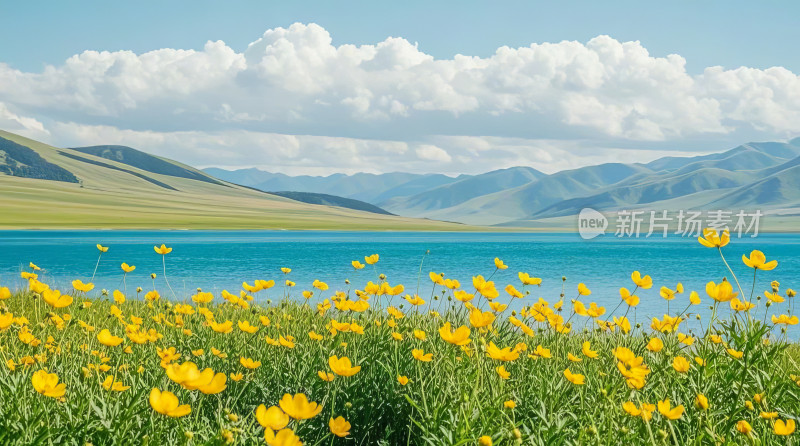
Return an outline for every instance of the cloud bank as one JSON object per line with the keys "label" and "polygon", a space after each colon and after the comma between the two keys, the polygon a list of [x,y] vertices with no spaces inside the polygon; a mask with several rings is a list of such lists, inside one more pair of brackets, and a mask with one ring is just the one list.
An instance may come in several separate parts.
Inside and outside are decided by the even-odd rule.
{"label": "cloud bank", "polygon": [[800,132],[800,77],[781,66],[767,69],[709,67],[698,74],[689,74],[681,55],[653,56],[638,42],[621,42],[605,35],[583,42],[540,43],[520,48],[501,47],[489,58],[457,55],[450,59],[435,59],[405,39],[392,37],[373,45],[333,45],[330,34],[319,25],[295,23],[287,28],[272,28],[240,52],[219,41],[208,41],[201,50],[162,49],[145,53],[85,51],[37,73],[22,72],[0,62],[0,127],[63,145],[113,143],[126,144],[196,165],[251,166],[290,172],[373,171],[413,170],[470,173],[522,163],[548,171],[611,159],[620,152],[644,161],[660,156],[666,148],[681,148],[684,141],[731,140],[747,134],[783,140]]}

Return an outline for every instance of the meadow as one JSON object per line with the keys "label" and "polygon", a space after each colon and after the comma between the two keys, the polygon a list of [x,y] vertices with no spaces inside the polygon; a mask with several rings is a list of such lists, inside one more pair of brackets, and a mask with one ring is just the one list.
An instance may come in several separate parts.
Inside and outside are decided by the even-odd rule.
{"label": "meadow", "polygon": [[[518,444],[793,444],[800,405],[800,357],[797,346],[787,340],[785,327],[798,324],[791,285],[773,282],[769,291],[746,286],[780,266],[761,252],[737,253],[728,234],[707,230],[695,249],[718,250],[720,262],[744,262],[754,276],[709,277],[705,289],[692,291],[679,284],[655,284],[646,271],[631,271],[630,283],[621,283],[617,308],[605,308],[592,300],[591,283],[562,279],[560,295],[533,298],[541,281],[533,271],[520,271],[514,283],[494,283],[493,274],[515,266],[492,258],[467,284],[409,264],[435,286],[429,296],[415,294],[416,284],[390,283],[382,273],[378,253],[351,262],[358,283],[293,283],[291,265],[275,265],[274,277],[247,278],[240,289],[214,294],[199,289],[190,296],[178,296],[169,285],[171,247],[155,246],[163,268],[149,287],[98,291],[90,281],[74,280],[71,289],[58,290],[39,280],[44,265],[30,264],[20,276],[28,282],[24,289],[0,289],[0,444],[267,444],[271,445],[364,444],[497,445]],[[664,300],[664,317],[637,320],[634,310],[643,300]],[[136,258],[118,267],[121,278],[135,269]],[[771,311],[772,303],[791,302],[787,314]],[[111,248],[98,245],[98,261]],[[510,302],[522,302],[522,310],[510,310]],[[700,317],[699,308],[711,309],[710,317]]]}

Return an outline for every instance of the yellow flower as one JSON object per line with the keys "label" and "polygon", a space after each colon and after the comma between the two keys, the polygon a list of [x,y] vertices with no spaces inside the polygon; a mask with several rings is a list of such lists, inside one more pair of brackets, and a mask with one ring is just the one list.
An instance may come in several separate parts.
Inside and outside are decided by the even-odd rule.
{"label": "yellow flower", "polygon": [[232,380],[236,382],[237,382],[243,379],[243,374],[241,373],[232,373],[229,375],[231,379]]}
{"label": "yellow flower", "polygon": [[334,380],[334,375],[335,374],[322,371],[318,371],[317,373],[320,379],[327,382],[330,382]]}
{"label": "yellow flower", "polygon": [[413,349],[412,352],[412,356],[416,359],[422,362],[431,362],[433,357],[433,353],[427,353],[427,354],[421,349]]}
{"label": "yellow flower", "polygon": [[641,407],[637,408],[635,404],[631,401],[623,403],[622,407],[625,412],[634,417],[641,417],[644,421],[648,421],[652,418],[652,414],[655,409],[655,405],[646,403],[642,403]]}
{"label": "yellow flower", "polygon": [[199,390],[205,394],[216,394],[221,392],[226,389],[227,376],[223,373],[214,373],[212,369],[208,368],[200,371],[194,363],[188,361],[180,365],[176,364],[172,364],[166,367],[166,372],[168,377],[188,390]]}
{"label": "yellow flower", "polygon": [[585,383],[585,376],[581,374],[572,373],[568,368],[566,369],[565,369],[563,373],[567,380],[576,385],[584,385]]}
{"label": "yellow flower", "polygon": [[364,257],[366,263],[370,265],[374,265],[375,264],[379,261],[379,255],[377,254],[372,254],[374,255],[366,256]]}
{"label": "yellow flower", "polygon": [[344,356],[340,358],[335,355],[330,357],[329,358],[328,363],[332,371],[338,375],[346,377],[353,376],[361,370],[361,366],[352,366],[351,360],[347,357]]}
{"label": "yellow flower", "polygon": [[581,362],[582,360],[582,358],[576,356],[569,352],[567,356],[569,361],[574,362]]}
{"label": "yellow flower", "polygon": [[228,320],[222,323],[218,323],[214,321],[209,321],[209,325],[213,331],[220,333],[229,333],[233,330],[233,326],[232,322]]}
{"label": "yellow flower", "polygon": [[695,305],[699,305],[701,302],[701,300],[698,293],[696,291],[692,291],[690,294],[690,300],[691,304]]}
{"label": "yellow flower", "polygon": [[466,291],[460,290],[456,290],[453,295],[458,300],[465,303],[470,301],[474,298],[474,294],[467,293]]}
{"label": "yellow flower", "polygon": [[282,429],[276,433],[276,432],[269,428],[265,428],[264,437],[268,446],[302,446],[300,439],[291,429],[287,428]]}
{"label": "yellow flower", "polygon": [[399,383],[403,386],[405,386],[409,381],[409,379],[405,376],[398,376],[397,379]]}
{"label": "yellow flower", "polygon": [[506,304],[502,304],[498,302],[489,302],[489,307],[490,305],[491,310],[497,313],[503,312],[509,306]]}
{"label": "yellow flower", "polygon": [[595,351],[591,350],[590,342],[589,341],[585,341],[582,345],[582,353],[587,357],[593,359],[598,357],[600,355]]}
{"label": "yellow flower", "polygon": [[175,418],[182,417],[189,414],[191,411],[189,404],[180,405],[177,397],[172,393],[168,391],[161,391],[157,388],[153,388],[149,395],[149,401],[151,406],[156,412]]}
{"label": "yellow flower", "polygon": [[415,294],[413,297],[409,295],[407,295],[404,297],[406,301],[408,301],[411,305],[415,306],[424,305],[425,301],[419,296]]}
{"label": "yellow flower", "polygon": [[731,309],[738,312],[744,311],[748,311],[756,306],[754,304],[745,301],[741,301],[737,298],[733,298],[730,302]]}
{"label": "yellow flower", "polygon": [[666,300],[673,300],[677,294],[683,293],[683,286],[681,283],[677,283],[676,291],[666,287],[661,287],[660,292],[660,296]]}
{"label": "yellow flower", "polygon": [[741,359],[744,355],[743,351],[738,351],[734,349],[730,348],[727,348],[726,351],[730,356],[736,359]]}
{"label": "yellow flower", "polygon": [[729,243],[730,239],[730,235],[727,229],[720,235],[717,230],[709,228],[703,229],[703,236],[698,237],[698,241],[704,246],[713,248],[714,247],[720,248],[725,246]]}
{"label": "yellow flower", "polygon": [[256,419],[262,427],[274,430],[279,430],[285,428],[288,424],[290,420],[287,414],[277,406],[272,406],[268,408],[263,404],[262,404],[257,407],[255,414]]}
{"label": "yellow flower", "polygon": [[497,269],[502,270],[504,270],[508,268],[508,266],[504,264],[502,260],[496,257],[494,260],[494,263]]}
{"label": "yellow flower", "polygon": [[719,302],[728,302],[734,298],[738,296],[738,293],[733,291],[732,285],[726,280],[724,280],[718,284],[712,281],[708,282],[706,286],[706,293],[713,299]]}
{"label": "yellow flower", "polygon": [[629,306],[634,307],[639,304],[639,297],[635,295],[631,295],[629,290],[623,286],[619,291],[621,296],[621,299],[626,302]]}
{"label": "yellow flower", "polygon": [[670,420],[675,420],[680,419],[684,411],[684,405],[679,405],[672,408],[669,398],[664,400],[658,402],[657,406],[660,414],[666,418]]}
{"label": "yellow flower", "polygon": [[750,252],[749,258],[744,255],[742,256],[742,260],[744,264],[751,268],[763,270],[767,271],[772,270],[778,265],[777,259],[767,262],[765,255],[760,250],[754,250]]}
{"label": "yellow flower", "polygon": [[510,378],[510,373],[506,370],[504,365],[501,365],[495,369],[497,373],[502,379],[506,380]]}
{"label": "yellow flower", "polygon": [[469,344],[471,341],[470,337],[471,331],[468,327],[463,325],[456,329],[451,331],[451,326],[450,322],[446,322],[439,330],[439,333],[442,339],[451,344],[461,346]]}
{"label": "yellow flower", "polygon": [[416,328],[413,332],[415,338],[416,338],[419,340],[425,340],[427,335],[426,335],[425,331],[417,329]]}
{"label": "yellow flower", "polygon": [[781,303],[785,301],[783,297],[776,293],[771,293],[765,290],[764,294],[767,299],[772,302],[777,303]]}
{"label": "yellow flower", "polygon": [[613,350],[614,355],[618,361],[617,366],[618,371],[624,376],[629,387],[637,389],[641,389],[644,385],[646,376],[651,372],[643,362],[643,357],[637,357],[630,349],[623,347],[618,347]]}
{"label": "yellow flower", "polygon": [[497,298],[499,295],[494,282],[485,280],[482,275],[478,275],[473,277],[473,285],[477,292],[482,295],[486,298],[490,300]]}
{"label": "yellow flower", "polygon": [[652,279],[648,274],[642,277],[639,271],[634,271],[631,276],[632,281],[640,288],[647,289],[651,288],[653,284]]}
{"label": "yellow flower", "polygon": [[55,308],[64,308],[70,305],[73,301],[72,296],[64,294],[57,290],[46,289],[42,293],[42,299],[49,305]]}
{"label": "yellow flower", "polygon": [[312,286],[322,291],[328,290],[329,288],[328,284],[324,282],[315,279],[312,284]]}
{"label": "yellow flower", "polygon": [[784,422],[783,420],[776,420],[773,427],[773,431],[775,435],[782,436],[786,436],[790,435],[794,432],[796,427],[795,424],[795,420],[789,419]]}
{"label": "yellow flower", "polygon": [[102,244],[97,244],[96,246],[98,250],[102,253],[103,253],[107,252],[109,248],[101,245]]}
{"label": "yellow flower", "polygon": [[672,367],[678,372],[681,373],[687,373],[690,368],[690,363],[684,356],[678,356],[673,359]]}
{"label": "yellow flower", "polygon": [[533,358],[537,358],[539,357],[547,359],[547,358],[551,358],[551,353],[550,349],[545,348],[541,345],[537,345],[537,347],[533,350],[532,355],[528,355],[535,357]]}
{"label": "yellow flower", "polygon": [[191,297],[193,302],[200,304],[205,304],[209,303],[213,300],[214,296],[212,293],[208,292],[198,292],[198,293],[194,295]]}
{"label": "yellow flower", "polygon": [[154,251],[158,254],[164,255],[168,254],[172,252],[172,248],[168,248],[163,243],[160,247],[156,246],[154,246]]}
{"label": "yellow flower", "polygon": [[120,305],[124,303],[126,299],[124,294],[118,290],[115,290],[112,295],[113,299],[116,304]]}
{"label": "yellow flower", "polygon": [[279,344],[287,348],[291,349],[295,347],[294,339],[293,337],[288,335],[284,337],[282,334],[280,337],[279,335]]}
{"label": "yellow flower", "polygon": [[783,314],[777,317],[774,315],[771,316],[771,320],[773,324],[797,325],[800,321],[796,315],[791,316]]}
{"label": "yellow flower", "polygon": [[492,446],[492,439],[490,436],[484,435],[479,438],[478,442],[480,446]]}
{"label": "yellow flower", "polygon": [[519,356],[519,350],[508,347],[501,349],[495,345],[491,340],[486,350],[486,355],[491,358],[496,360],[505,361],[511,361],[516,360]]}
{"label": "yellow flower", "polygon": [[631,328],[632,328],[629,320],[627,317],[623,316],[619,317],[615,316],[613,318],[615,324],[619,327],[622,332],[626,334],[630,332]]}
{"label": "yellow flower", "polygon": [[354,269],[359,270],[364,268],[366,266],[357,260],[355,260],[351,262],[351,266],[352,265]]}
{"label": "yellow flower", "polygon": [[493,313],[489,311],[483,312],[479,309],[475,308],[470,313],[469,319],[472,326],[476,328],[480,328],[485,327],[493,323],[496,317]]}
{"label": "yellow flower", "polygon": [[112,375],[108,375],[102,384],[103,388],[109,391],[114,391],[121,392],[130,389],[130,386],[124,386],[122,382],[118,381],[114,381],[114,377]]}
{"label": "yellow flower", "polygon": [[587,296],[591,294],[591,292],[584,283],[579,283],[578,286],[578,294],[583,296]]}
{"label": "yellow flower", "polygon": [[261,362],[259,361],[254,361],[253,359],[244,357],[240,357],[240,364],[244,367],[250,369],[255,369],[261,366]]}
{"label": "yellow flower", "polygon": [[98,341],[103,345],[111,347],[115,347],[119,345],[123,342],[123,338],[112,335],[108,329],[103,329],[97,336]]}
{"label": "yellow flower", "polygon": [[744,435],[750,435],[752,431],[752,427],[747,421],[743,420],[739,420],[736,424],[736,430],[740,433]]}
{"label": "yellow flower", "polygon": [[14,321],[13,313],[7,312],[9,313],[6,313],[0,314],[0,331],[8,329]]}
{"label": "yellow flower", "polygon": [[516,403],[512,400],[508,400],[504,402],[504,407],[506,408],[513,409],[516,407]]}
{"label": "yellow flower", "polygon": [[542,283],[542,279],[540,278],[531,277],[529,273],[519,272],[518,275],[519,280],[520,280],[523,285],[539,285]]}
{"label": "yellow flower", "polygon": [[125,273],[129,273],[135,270],[136,268],[136,266],[128,265],[127,263],[123,263],[121,264],[121,268]]}
{"label": "yellow flower", "polygon": [[57,398],[63,397],[65,393],[66,383],[58,383],[59,379],[58,375],[55,373],[48,373],[44,370],[39,370],[32,375],[32,385],[37,392],[48,397]]}
{"label": "yellow flower", "polygon": [[696,398],[695,399],[695,405],[698,409],[702,410],[706,410],[709,408],[709,404],[708,400],[706,396],[702,394],[697,394]]}
{"label": "yellow flower", "polygon": [[346,437],[350,432],[351,424],[345,420],[341,415],[335,419],[330,417],[329,423],[329,427],[331,432],[338,437]]}
{"label": "yellow flower", "polygon": [[157,290],[153,290],[145,294],[145,300],[152,302],[160,299],[160,294]]}
{"label": "yellow flower", "polygon": [[279,403],[280,408],[291,417],[297,420],[301,420],[313,418],[320,413],[322,409],[322,405],[319,405],[315,402],[309,402],[305,394],[301,393],[296,394],[293,396],[287,393],[282,398]]}

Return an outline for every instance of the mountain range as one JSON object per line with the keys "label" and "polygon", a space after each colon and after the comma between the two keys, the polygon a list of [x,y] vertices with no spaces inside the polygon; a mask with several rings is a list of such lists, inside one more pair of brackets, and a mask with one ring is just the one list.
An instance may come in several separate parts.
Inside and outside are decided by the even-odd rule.
{"label": "mountain range", "polygon": [[720,153],[691,157],[664,157],[648,163],[608,163],[546,174],[532,167],[518,166],[475,175],[422,174],[398,172],[379,174],[364,173],[323,176],[293,176],[251,168],[231,171],[215,168],[201,170],[125,146],[102,146],[58,148],[0,130],[0,227],[12,228],[79,227],[179,228],[404,229],[466,230],[478,226],[574,229],[575,217],[586,206],[608,214],[620,210],[757,210],[786,219],[793,225],[800,213],[800,137],[786,142],[748,143]]}
{"label": "mountain range", "polygon": [[[155,156],[124,146],[104,146],[59,148],[0,130],[0,228],[135,228],[158,229],[281,229],[470,230],[463,225],[395,216],[363,203],[340,203],[337,196],[315,205],[231,183],[175,161]],[[356,210],[344,205],[351,207],[364,205],[370,210]]]}
{"label": "mountain range", "polygon": [[724,152],[692,157],[664,157],[648,163],[609,163],[562,171],[547,175],[531,167],[515,167],[474,175],[447,176],[439,174],[394,173],[317,176],[290,176],[262,171],[255,168],[230,171],[216,168],[205,169],[206,173],[218,178],[266,191],[298,191],[328,194],[365,201],[397,215],[478,225],[539,226],[541,222],[578,214],[585,206],[605,212],[641,209],[673,210],[682,209],[754,209],[786,215],[800,215],[800,137],[787,142],[756,142],[745,144]]}

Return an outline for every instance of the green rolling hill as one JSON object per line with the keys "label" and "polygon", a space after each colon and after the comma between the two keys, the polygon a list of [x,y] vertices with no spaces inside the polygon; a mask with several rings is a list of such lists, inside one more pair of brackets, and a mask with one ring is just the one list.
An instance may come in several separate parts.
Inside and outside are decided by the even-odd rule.
{"label": "green rolling hill", "polygon": [[470,230],[463,225],[360,211],[331,206],[312,205],[219,180],[197,169],[121,146],[103,146],[72,149],[55,147],[0,130],[0,228],[128,228],[169,229],[272,229]]}

